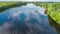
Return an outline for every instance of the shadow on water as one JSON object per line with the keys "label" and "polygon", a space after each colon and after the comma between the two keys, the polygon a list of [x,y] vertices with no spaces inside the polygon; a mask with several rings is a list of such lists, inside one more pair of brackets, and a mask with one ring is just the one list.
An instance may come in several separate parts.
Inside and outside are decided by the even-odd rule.
{"label": "shadow on water", "polygon": [[25,6],[20,7],[16,8],[13,8],[5,11],[1,13],[0,14],[0,34],[57,34],[57,33],[54,27],[50,26],[49,23],[48,18],[46,14],[44,14],[45,10],[45,8],[37,6],[36,6],[33,4],[28,4]]}
{"label": "shadow on water", "polygon": [[60,34],[60,25],[55,22],[57,21],[55,21],[49,16],[48,15],[48,19],[51,26],[55,27],[55,29],[56,29],[58,34]]}

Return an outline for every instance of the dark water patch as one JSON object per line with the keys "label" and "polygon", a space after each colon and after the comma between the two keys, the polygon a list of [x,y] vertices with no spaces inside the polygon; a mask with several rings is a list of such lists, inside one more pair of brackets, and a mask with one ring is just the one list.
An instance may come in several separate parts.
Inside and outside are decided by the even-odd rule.
{"label": "dark water patch", "polygon": [[57,22],[56,24],[56,20],[55,22],[49,15],[48,18],[48,19],[51,26],[55,27],[56,30],[58,34],[60,34],[60,26]]}

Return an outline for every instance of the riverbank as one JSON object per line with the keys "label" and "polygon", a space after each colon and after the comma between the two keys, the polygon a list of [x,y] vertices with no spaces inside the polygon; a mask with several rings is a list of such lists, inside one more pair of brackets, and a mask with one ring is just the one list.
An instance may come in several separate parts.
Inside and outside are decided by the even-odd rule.
{"label": "riverbank", "polygon": [[28,4],[25,2],[0,2],[0,12],[4,11],[5,10],[10,8],[19,6]]}
{"label": "riverbank", "polygon": [[49,24],[55,28],[57,32],[57,34],[60,34],[60,25],[57,25],[59,24],[55,22],[57,21],[55,21],[48,15]]}
{"label": "riverbank", "polygon": [[58,2],[54,2],[56,3],[48,3],[48,9],[47,13],[55,22],[56,20],[56,24],[57,22],[60,26],[60,3]]}

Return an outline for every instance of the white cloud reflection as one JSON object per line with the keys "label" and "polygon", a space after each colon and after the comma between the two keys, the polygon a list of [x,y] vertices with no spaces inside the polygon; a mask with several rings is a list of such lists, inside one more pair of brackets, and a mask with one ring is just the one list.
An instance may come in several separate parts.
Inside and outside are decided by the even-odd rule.
{"label": "white cloud reflection", "polygon": [[[25,21],[30,20],[31,18],[30,18],[30,15],[31,15],[31,17],[32,17],[36,19],[40,22],[41,20],[40,20],[41,19],[38,13],[42,14],[43,15],[45,16],[44,12],[45,12],[45,8],[39,6],[36,6],[34,4],[31,3],[31,4],[27,4],[26,6],[23,6],[21,7],[23,10],[20,10],[11,14],[10,16],[8,16],[8,18],[13,18],[13,21],[17,18],[18,20],[21,20],[21,17],[20,16],[21,14],[25,14],[26,17]],[[35,11],[36,9],[37,11]],[[26,8],[26,9],[23,8]],[[35,12],[38,12],[38,13]],[[27,9],[27,10],[26,10]],[[24,10],[24,11],[23,10]]]}
{"label": "white cloud reflection", "polygon": [[[34,33],[36,34],[39,33],[40,34],[41,32],[45,34],[45,33],[48,33],[48,32],[50,33],[50,31],[48,30],[47,29],[50,29],[46,26],[46,23],[44,24],[45,21],[48,21],[43,19],[43,20],[41,18],[40,14],[43,16],[47,16],[44,13],[45,12],[45,8],[39,7],[39,6],[36,6],[34,4],[27,4],[26,6],[19,7],[22,9],[16,12],[14,12],[9,15],[8,18],[11,19],[12,18],[12,20],[10,22],[4,22],[4,24],[2,26],[0,26],[0,34],[11,34],[11,32],[12,30],[9,30],[9,27],[15,26],[13,28],[19,28],[20,27],[20,28],[22,28],[22,31],[18,32],[18,29],[17,29],[12,32],[13,33],[15,32],[15,33],[17,32],[21,34],[25,34],[23,32],[24,29],[28,29],[28,30],[25,30],[25,33],[27,33],[27,34],[34,34]],[[26,16],[26,17],[24,21],[21,19],[21,16],[24,17]],[[19,21],[21,20],[25,23],[22,24],[21,22],[14,22],[19,20]],[[13,25],[14,23],[17,23],[19,25],[19,27],[16,26],[16,25]],[[47,27],[47,29],[44,29],[43,26],[46,26]],[[34,19],[37,20],[37,22],[36,21],[32,22],[33,20],[32,19]],[[23,13],[25,16],[22,16],[21,14]],[[42,24],[43,26],[39,25]],[[21,27],[21,26],[24,26],[24,27]],[[35,10],[37,10],[36,12]],[[25,8],[27,8],[25,9]],[[31,8],[33,8],[31,9]],[[18,18],[16,19],[16,18]],[[17,20],[17,19],[19,19]],[[43,21],[41,22],[41,21]],[[48,25],[48,26],[50,26]],[[8,32],[6,33],[6,32]],[[20,16],[21,15],[21,16]],[[30,20],[31,20],[31,21]],[[21,24],[20,24],[21,23]],[[34,23],[34,24],[33,24]],[[22,25],[21,24],[22,24]],[[28,27],[28,28],[27,28]],[[20,29],[19,29],[20,30]],[[35,30],[34,30],[35,29]],[[46,31],[45,30],[46,30]],[[34,31],[34,32],[33,32]],[[53,33],[53,32],[52,33]]]}

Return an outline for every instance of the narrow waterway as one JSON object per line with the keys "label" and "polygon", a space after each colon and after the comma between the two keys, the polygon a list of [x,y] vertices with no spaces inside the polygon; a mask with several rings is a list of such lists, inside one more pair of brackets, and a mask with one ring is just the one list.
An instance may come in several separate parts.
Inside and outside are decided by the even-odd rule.
{"label": "narrow waterway", "polygon": [[0,14],[0,34],[57,34],[56,29],[49,24],[48,17],[45,13],[45,8],[38,6],[37,6],[33,4],[27,4],[27,5],[15,8],[12,8],[8,10],[6,10],[1,13]]}

